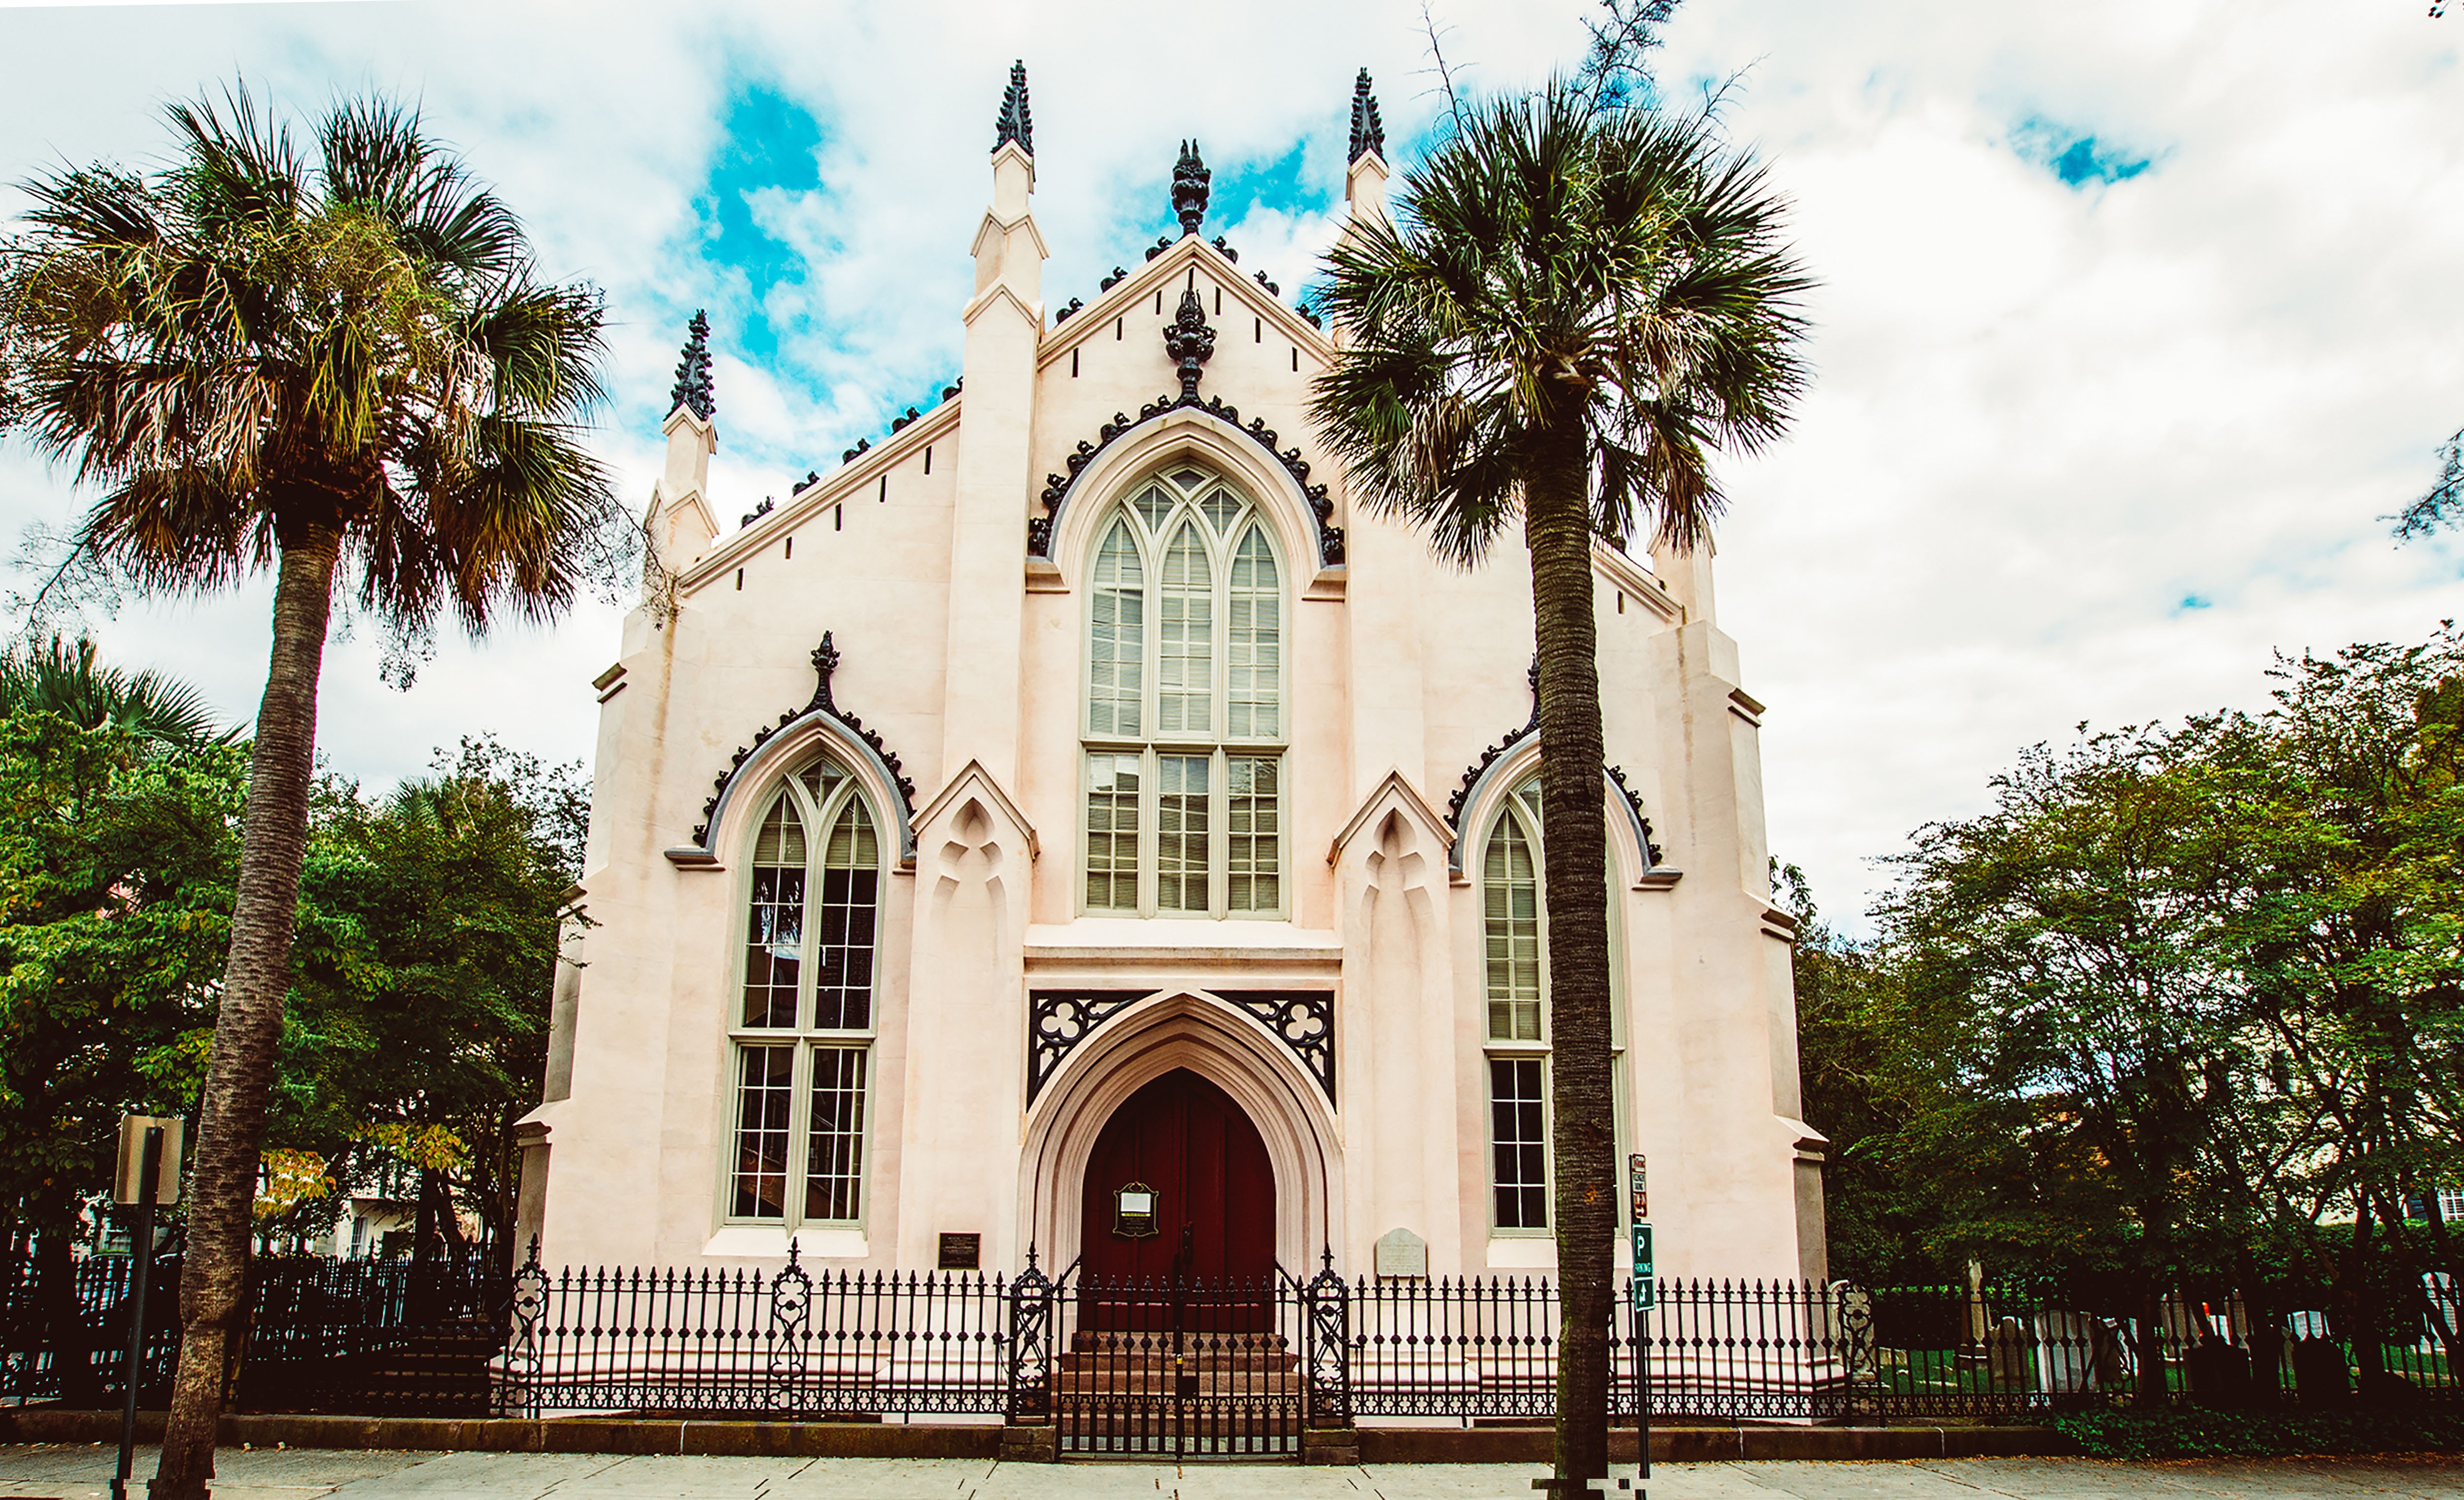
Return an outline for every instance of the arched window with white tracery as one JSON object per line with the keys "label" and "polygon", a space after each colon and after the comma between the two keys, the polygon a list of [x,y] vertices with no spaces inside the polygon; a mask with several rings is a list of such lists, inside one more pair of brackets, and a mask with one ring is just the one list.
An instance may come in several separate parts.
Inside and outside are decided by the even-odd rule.
{"label": "arched window with white tracery", "polygon": [[863,1223],[871,1055],[880,1004],[874,978],[884,853],[873,817],[856,780],[825,756],[780,783],[758,822],[747,862],[739,1001],[731,1026],[736,1109],[722,1215],[732,1222],[781,1224],[791,1232],[804,1224],[849,1226]]}
{"label": "arched window with white tracery", "polygon": [[1086,618],[1081,908],[1092,914],[1182,916],[1282,915],[1287,912],[1285,749],[1288,735],[1284,576],[1270,534],[1253,500],[1215,473],[1182,463],[1140,482],[1108,511],[1095,529]]}
{"label": "arched window with white tracery", "polygon": [[[1544,850],[1538,777],[1534,773],[1513,787],[1489,823],[1478,868],[1483,930],[1484,1066],[1487,1111],[1486,1128],[1492,1232],[1506,1235],[1541,1234],[1551,1230],[1549,1060],[1546,923],[1543,891]],[[1611,982],[1617,1137],[1623,1139],[1623,984],[1619,982],[1613,900]]]}

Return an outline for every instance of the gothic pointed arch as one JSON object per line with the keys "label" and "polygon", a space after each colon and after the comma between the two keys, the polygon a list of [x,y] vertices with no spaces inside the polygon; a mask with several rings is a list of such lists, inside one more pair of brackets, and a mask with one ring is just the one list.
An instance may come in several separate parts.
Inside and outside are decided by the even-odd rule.
{"label": "gothic pointed arch", "polygon": [[885,814],[894,818],[898,865],[912,870],[914,859],[914,788],[894,753],[854,715],[837,705],[830,682],[841,658],[827,631],[811,656],[818,683],[807,704],[781,712],[775,723],[756,730],[751,744],[737,747],[728,768],[714,779],[714,791],[688,844],[664,851],[671,863],[688,869],[716,869],[764,790],[821,747],[828,747],[847,769],[866,782]]}
{"label": "gothic pointed arch", "polygon": [[1183,1067],[1230,1094],[1260,1132],[1272,1165],[1277,1203],[1276,1258],[1288,1268],[1307,1264],[1326,1246],[1342,1244],[1342,1147],[1333,1105],[1298,1059],[1256,1017],[1210,991],[1176,990],[1154,993],[1130,1003],[1069,1055],[1028,1112],[1021,1157],[1021,1235],[1059,1267],[1077,1258],[1085,1170],[1099,1136],[1117,1108],[1150,1081]]}

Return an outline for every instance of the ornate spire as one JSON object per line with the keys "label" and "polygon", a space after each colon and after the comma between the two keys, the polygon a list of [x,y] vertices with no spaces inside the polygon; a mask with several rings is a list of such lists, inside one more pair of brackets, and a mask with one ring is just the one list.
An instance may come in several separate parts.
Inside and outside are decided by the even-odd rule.
{"label": "ornate spire", "polygon": [[1014,63],[997,124],[996,151],[1004,143],[1015,140],[1030,157],[1033,152],[1028,89],[1023,62],[1020,59]]}
{"label": "ornate spire", "polygon": [[1195,405],[1199,400],[1197,393],[1202,365],[1211,358],[1216,333],[1204,320],[1204,306],[1195,287],[1183,291],[1174,320],[1164,333],[1166,354],[1177,362],[1181,387],[1180,405]]}
{"label": "ornate spire", "polygon": [[1384,156],[1385,138],[1378,105],[1371,91],[1372,81],[1369,71],[1364,65],[1358,73],[1353,93],[1349,162],[1355,162],[1370,151]]}
{"label": "ornate spire", "polygon": [[1211,172],[1203,164],[1195,140],[1184,141],[1174,172],[1172,187],[1172,202],[1185,237],[1198,234],[1209,202]]}
{"label": "ornate spire", "polygon": [[704,311],[698,310],[689,324],[690,335],[675,371],[675,381],[671,399],[670,413],[679,406],[687,408],[704,422],[712,420],[715,409],[711,357],[708,345],[709,324]]}

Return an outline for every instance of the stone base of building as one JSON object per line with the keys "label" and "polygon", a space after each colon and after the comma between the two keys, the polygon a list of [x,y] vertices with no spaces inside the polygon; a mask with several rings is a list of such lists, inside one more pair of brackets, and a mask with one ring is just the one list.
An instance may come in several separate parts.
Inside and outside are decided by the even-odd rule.
{"label": "stone base of building", "polygon": [[[236,1414],[224,1417],[219,1439],[223,1446],[781,1457],[935,1458],[1052,1463],[1058,1454],[1053,1428],[991,1423],[798,1423],[580,1418],[547,1419],[446,1419]],[[1725,1425],[1656,1427],[1651,1432],[1652,1462],[1917,1459],[2071,1455],[2077,1446],[2055,1429],[2035,1426],[1859,1427]],[[1396,1427],[1365,1425],[1356,1429],[1309,1429],[1301,1455],[1309,1464],[1547,1463],[1552,1438],[1549,1426]],[[119,1412],[32,1408],[0,1412],[0,1443],[116,1443]],[[1637,1462],[1637,1430],[1626,1426],[1611,1433],[1612,1462]],[[140,1413],[139,1441],[159,1442],[165,1414]]]}

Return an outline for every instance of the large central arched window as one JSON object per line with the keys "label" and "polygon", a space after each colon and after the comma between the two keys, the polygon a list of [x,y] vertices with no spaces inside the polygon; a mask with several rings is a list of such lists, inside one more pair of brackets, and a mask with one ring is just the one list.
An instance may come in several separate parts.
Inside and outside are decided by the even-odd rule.
{"label": "large central arched window", "polygon": [[1083,800],[1083,907],[1092,913],[1182,915],[1282,915],[1286,908],[1283,828],[1287,716],[1284,668],[1285,593],[1276,553],[1253,501],[1214,473],[1177,464],[1132,488],[1097,526],[1088,593]]}
{"label": "large central arched window", "polygon": [[781,783],[756,827],[745,896],[741,984],[731,1029],[737,1112],[722,1215],[737,1222],[847,1226],[863,1222],[870,1053],[877,1024],[875,949],[882,870],[881,841],[857,783],[836,762],[823,757]]}

